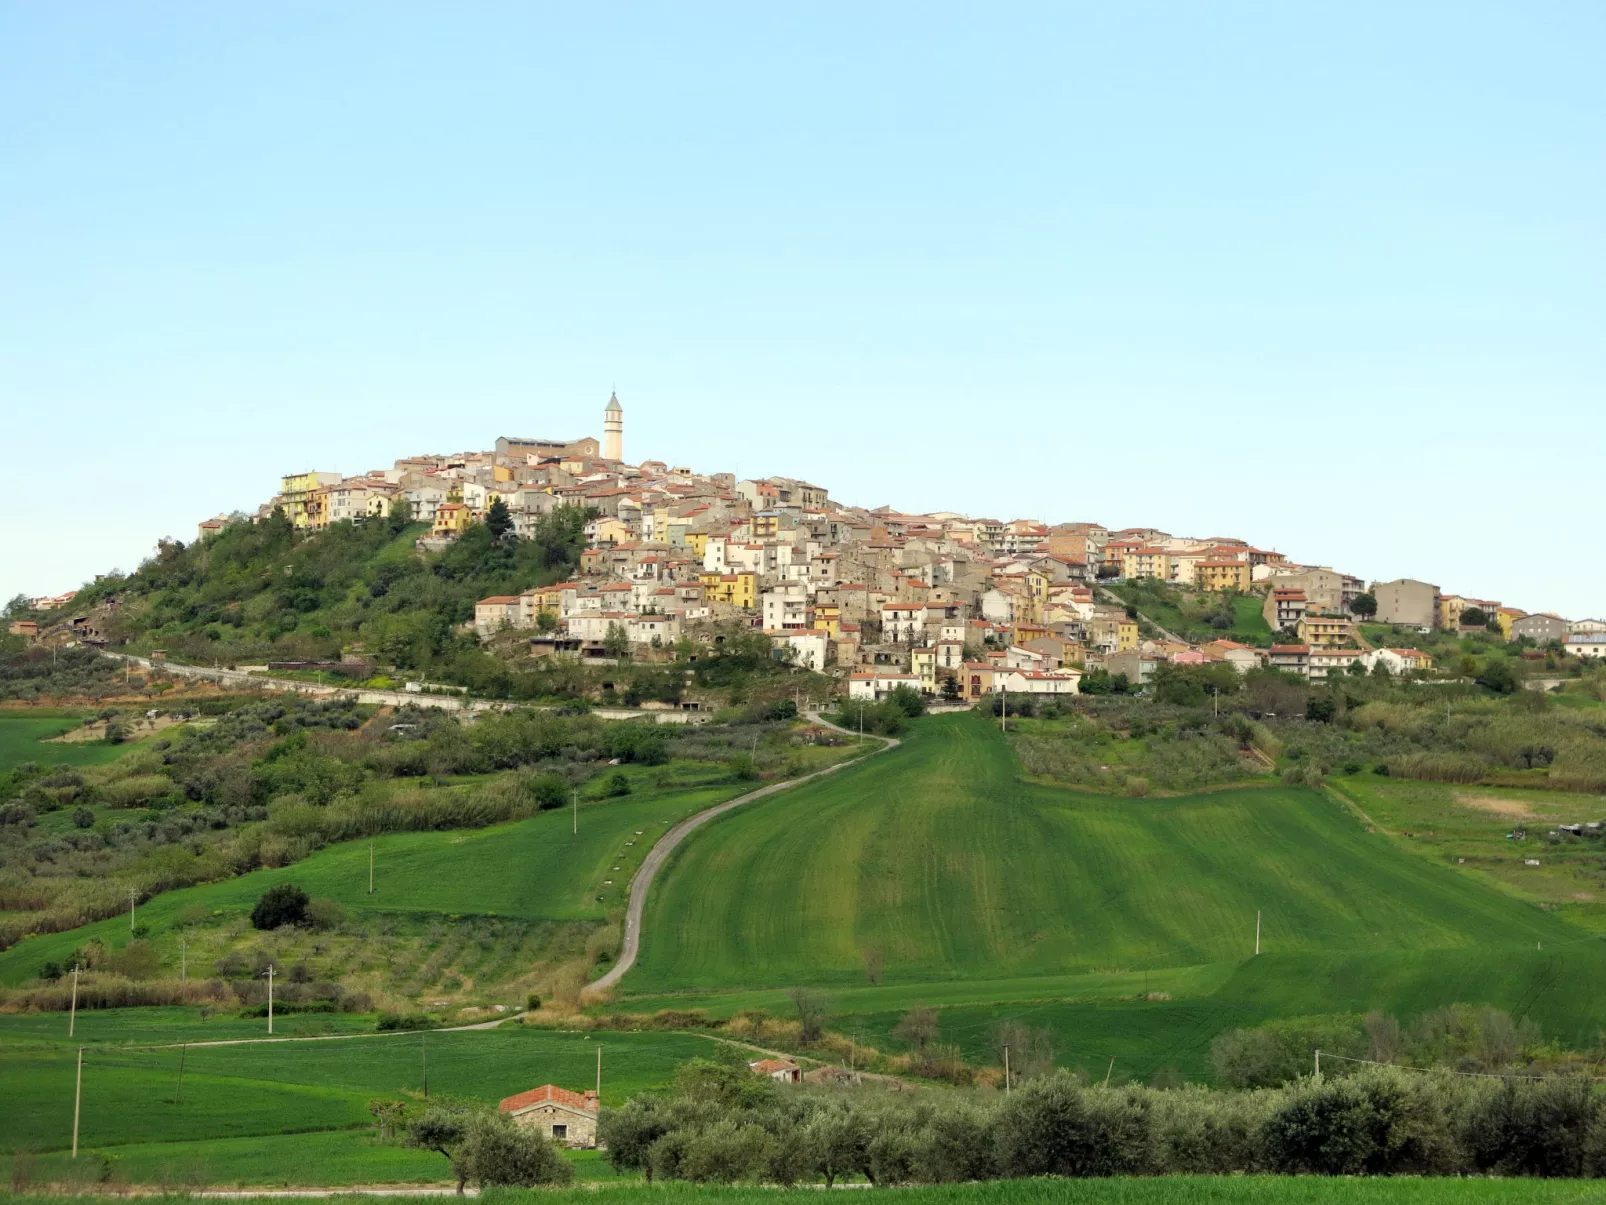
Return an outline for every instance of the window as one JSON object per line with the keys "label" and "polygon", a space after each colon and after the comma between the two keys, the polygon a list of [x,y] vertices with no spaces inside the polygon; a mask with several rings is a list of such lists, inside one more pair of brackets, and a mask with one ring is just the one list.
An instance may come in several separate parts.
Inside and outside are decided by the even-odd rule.
{"label": "window", "polygon": [[552,1138],[555,1140],[562,1140],[567,1138],[567,1124],[555,1124],[551,1126],[552,1132]]}

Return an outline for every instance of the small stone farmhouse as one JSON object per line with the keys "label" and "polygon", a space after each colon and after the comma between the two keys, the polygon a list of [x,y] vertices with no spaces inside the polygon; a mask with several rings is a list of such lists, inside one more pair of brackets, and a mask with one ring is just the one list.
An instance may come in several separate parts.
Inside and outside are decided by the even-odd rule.
{"label": "small stone farmhouse", "polygon": [[749,1063],[750,1069],[755,1073],[785,1083],[799,1083],[803,1079],[800,1066],[788,1059],[765,1059]]}
{"label": "small stone farmhouse", "polygon": [[548,1084],[502,1099],[499,1111],[510,1116],[517,1125],[538,1128],[543,1135],[571,1147],[591,1148],[596,1146],[596,1132],[599,1109],[597,1094],[593,1091],[579,1093]]}

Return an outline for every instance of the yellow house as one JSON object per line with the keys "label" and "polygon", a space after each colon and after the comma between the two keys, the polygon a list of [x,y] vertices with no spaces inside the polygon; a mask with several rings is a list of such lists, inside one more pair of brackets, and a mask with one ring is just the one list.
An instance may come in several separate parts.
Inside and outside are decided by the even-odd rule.
{"label": "yellow house", "polygon": [[467,506],[459,502],[445,502],[438,507],[431,535],[436,538],[454,538],[461,535],[467,528],[472,520],[472,514]]}
{"label": "yellow house", "polygon": [[1521,618],[1527,613],[1520,609],[1500,607],[1491,616],[1491,622],[1497,626],[1502,634],[1508,641],[1511,637],[1511,628],[1514,621]]}
{"label": "yellow house", "polygon": [[1319,615],[1308,612],[1297,622],[1296,629],[1300,643],[1313,646],[1336,647],[1348,647],[1355,644],[1354,624],[1348,618]]}
{"label": "yellow house", "polygon": [[1250,587],[1252,567],[1249,562],[1232,559],[1208,559],[1197,562],[1195,566],[1195,586],[1202,591],[1213,592],[1232,590],[1245,591]]}
{"label": "yellow house", "polygon": [[703,531],[686,531],[683,540],[684,546],[691,549],[699,560],[703,558],[710,533]]}
{"label": "yellow house", "polygon": [[1118,652],[1124,652],[1136,650],[1139,644],[1139,625],[1136,619],[1123,616],[1118,622]]}
{"label": "yellow house", "polygon": [[746,609],[754,609],[757,604],[757,576],[749,571],[733,574],[703,573],[699,579],[704,589],[705,600],[711,603],[724,603]]}
{"label": "yellow house", "polygon": [[499,483],[510,483],[514,481],[514,476],[511,468],[504,465],[497,464],[492,466],[493,470],[493,480]]}
{"label": "yellow house", "polygon": [[614,517],[596,519],[594,538],[597,544],[617,544],[629,542],[633,539],[633,534],[629,526],[622,520]]}
{"label": "yellow house", "polygon": [[813,616],[812,627],[817,630],[824,630],[832,641],[841,639],[840,608],[837,604],[817,604],[813,609]]}
{"label": "yellow house", "polygon": [[915,648],[911,655],[911,671],[920,678],[922,688],[925,692],[934,694],[937,690],[937,679],[936,675],[937,661],[936,649],[933,647]]}
{"label": "yellow house", "polygon": [[327,472],[309,472],[282,476],[279,503],[294,527],[302,529],[327,526],[327,494],[317,498],[318,491],[344,480],[340,474]]}
{"label": "yellow house", "polygon": [[777,536],[780,530],[780,518],[778,514],[762,513],[753,516],[749,522],[752,539]]}

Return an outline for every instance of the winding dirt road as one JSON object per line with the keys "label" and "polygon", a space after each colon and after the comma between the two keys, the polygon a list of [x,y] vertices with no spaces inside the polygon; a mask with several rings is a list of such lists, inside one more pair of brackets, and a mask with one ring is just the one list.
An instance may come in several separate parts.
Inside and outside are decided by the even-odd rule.
{"label": "winding dirt road", "polygon": [[[849,766],[861,764],[869,758],[898,746],[902,742],[890,737],[882,737],[883,745],[863,757],[837,763],[799,778],[767,786],[710,808],[684,820],[664,834],[648,853],[632,881],[627,908],[623,942],[619,958],[610,970],[586,986],[588,990],[613,988],[633,966],[638,955],[645,904],[656,874],[672,852],[686,837],[716,817],[744,805],[820,778]],[[855,734],[823,719],[816,711],[806,715],[810,721],[849,735]]]}

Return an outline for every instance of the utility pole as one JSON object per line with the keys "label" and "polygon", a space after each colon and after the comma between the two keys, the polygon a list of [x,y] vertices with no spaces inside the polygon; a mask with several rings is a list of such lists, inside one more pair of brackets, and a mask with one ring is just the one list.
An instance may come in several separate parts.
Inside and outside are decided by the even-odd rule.
{"label": "utility pole", "polygon": [[1113,1055],[1110,1060],[1103,1086],[1108,1088],[1111,1075],[1113,1071],[1113,1065],[1115,1058]]}
{"label": "utility pole", "polygon": [[1003,1048],[1005,1076],[1005,1085],[1006,1097],[1010,1095],[1011,1083],[1010,1058],[1010,1047],[1006,1044]]}
{"label": "utility pole", "polygon": [[135,928],[135,907],[138,895],[138,888],[131,888],[129,891],[130,913],[130,931],[132,936]]}
{"label": "utility pole", "polygon": [[1315,1078],[1319,1083],[1321,1076],[1320,1061],[1321,1057],[1321,1053],[1319,1049],[1314,1050],[1314,1059],[1315,1065],[1314,1070]]}
{"label": "utility pole", "polygon": [[578,789],[574,788],[571,793],[572,795],[572,831],[574,835],[578,835]]}
{"label": "utility pole", "polygon": [[370,856],[368,894],[373,894],[375,889],[374,882],[375,850],[374,842],[370,840]]}
{"label": "utility pole", "polygon": [[1261,953],[1261,911],[1257,910],[1255,949],[1256,957]]}
{"label": "utility pole", "polygon": [[77,1159],[79,1140],[79,1127],[81,1100],[83,1054],[84,1048],[80,1047],[78,1051],[73,1127],[72,1158]]}
{"label": "utility pole", "polygon": [[596,1053],[597,1055],[596,1078],[596,1096],[600,1109],[600,1100],[602,1076],[602,1047],[599,1043]]}
{"label": "utility pole", "polygon": [[1007,732],[1007,687],[1002,687],[1002,694],[1001,725],[1001,731]]}
{"label": "utility pole", "polygon": [[266,972],[268,983],[267,1019],[269,1036],[273,1034],[273,991],[275,967],[271,962]]}
{"label": "utility pole", "polygon": [[76,1011],[76,999],[80,967],[75,965],[73,969],[73,982],[71,1004],[70,1008],[69,1037],[74,1036]]}
{"label": "utility pole", "polygon": [[421,1048],[423,1083],[423,1094],[425,1099],[428,1100],[428,1080],[427,1057],[427,1031],[421,1035]]}

